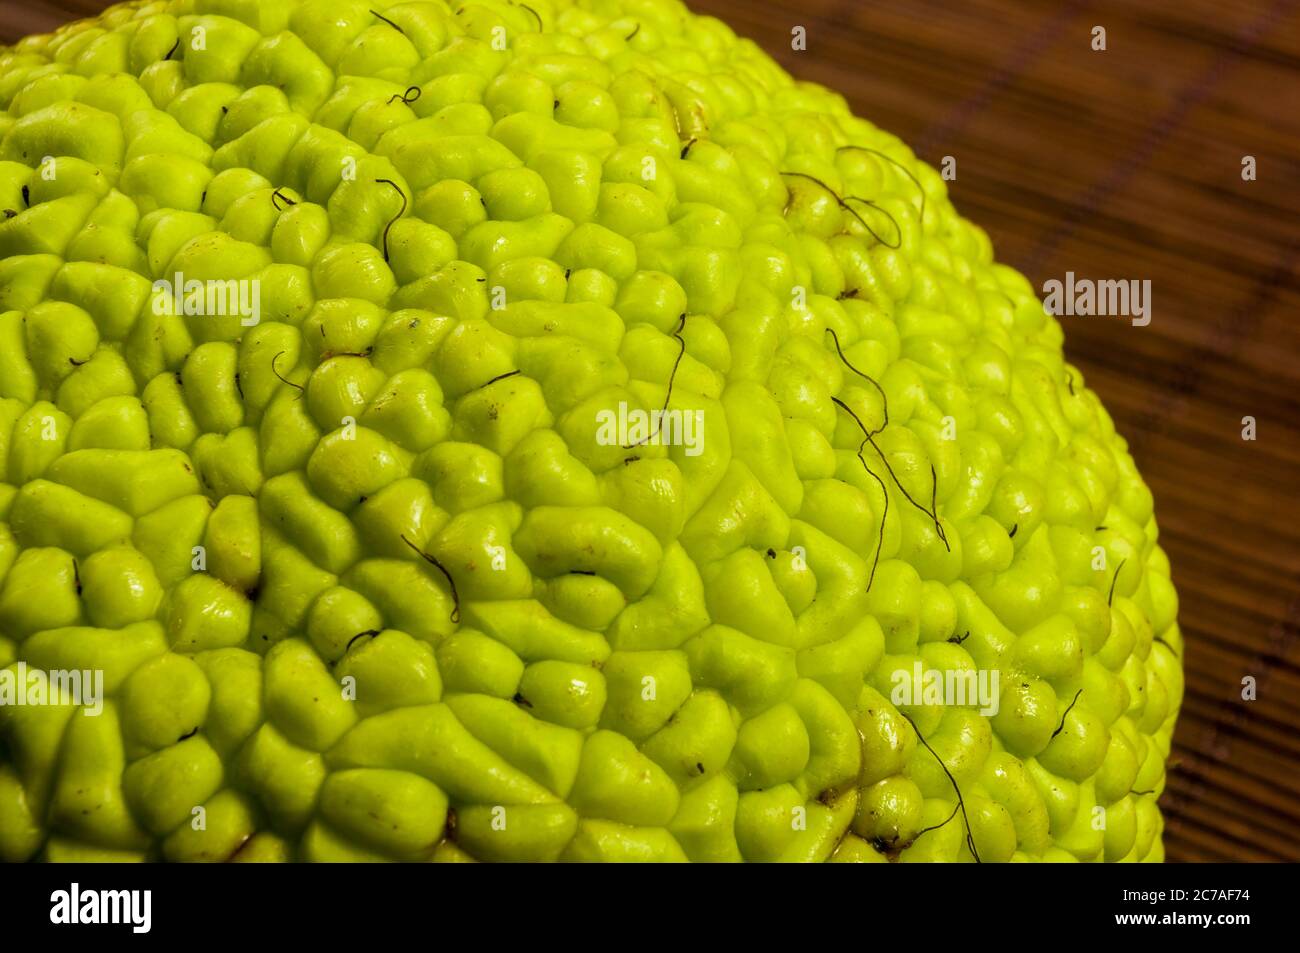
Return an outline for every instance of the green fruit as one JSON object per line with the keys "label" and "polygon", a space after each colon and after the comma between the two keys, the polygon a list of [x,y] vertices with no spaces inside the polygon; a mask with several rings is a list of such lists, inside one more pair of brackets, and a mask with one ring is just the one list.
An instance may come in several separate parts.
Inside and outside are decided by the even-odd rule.
{"label": "green fruit", "polygon": [[[670,0],[483,0],[471,5],[165,0],[129,4],[0,53],[0,859],[225,861],[889,861],[1159,860],[1164,767],[1183,690],[1177,604],[1147,490],[1101,402],[1062,358],[1062,331],[1022,276],[994,262],[988,236],[956,213],[941,176],[822,87],[795,82],[753,44]],[[32,669],[69,677],[28,698]]]}

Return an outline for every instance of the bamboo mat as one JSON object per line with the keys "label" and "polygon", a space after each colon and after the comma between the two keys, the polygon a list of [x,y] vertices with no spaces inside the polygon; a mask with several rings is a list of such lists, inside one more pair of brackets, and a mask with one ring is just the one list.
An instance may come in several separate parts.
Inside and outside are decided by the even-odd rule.
{"label": "bamboo mat", "polygon": [[[902,137],[930,164],[954,156],[958,179],[949,185],[958,209],[990,231],[999,259],[1025,272],[1035,287],[1070,270],[1082,277],[1151,279],[1154,319],[1144,328],[1113,318],[1064,318],[1067,353],[1110,410],[1155,495],[1163,543],[1173,564],[1186,649],[1187,689],[1165,797],[1167,857],[1184,861],[1300,861],[1300,504],[1300,279],[1300,0],[1056,0],[691,0],[696,11],[717,15],[770,51],[797,76],[841,90],[859,114]],[[10,40],[100,8],[96,2],[0,2],[0,38]],[[1091,29],[1098,24],[1107,30],[1107,51],[1090,49]],[[1244,155],[1257,157],[1258,181],[1241,180]],[[793,26],[807,28],[807,51],[790,50]],[[1241,679],[1257,679],[1258,701],[1241,701]],[[1242,441],[1242,420],[1257,418],[1258,440]]]}

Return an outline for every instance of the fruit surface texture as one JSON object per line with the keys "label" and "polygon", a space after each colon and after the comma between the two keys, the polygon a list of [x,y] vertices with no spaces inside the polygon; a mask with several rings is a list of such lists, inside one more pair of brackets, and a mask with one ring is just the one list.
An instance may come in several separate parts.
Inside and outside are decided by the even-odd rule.
{"label": "fruit surface texture", "polygon": [[670,0],[420,2],[183,0],[129,4],[0,51],[0,859],[22,860],[314,861],[1161,861],[1160,795],[1183,684],[1177,602],[1146,487],[1102,403],[1063,356],[1063,330],[1022,275],[994,261],[988,236],[955,212],[942,176],[823,87],[793,80],[752,42]]}

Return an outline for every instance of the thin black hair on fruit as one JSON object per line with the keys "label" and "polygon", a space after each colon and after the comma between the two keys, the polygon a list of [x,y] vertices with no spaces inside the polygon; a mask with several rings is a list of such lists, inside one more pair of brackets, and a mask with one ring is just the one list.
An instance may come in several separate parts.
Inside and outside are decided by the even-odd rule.
{"label": "thin black hair on fruit", "polygon": [[278,187],[273,192],[271,198],[273,206],[279,211],[283,211],[277,200],[281,200],[285,202],[290,206],[296,205],[298,203],[283,193],[283,187]]}
{"label": "thin black hair on fruit", "polygon": [[878,242],[891,250],[901,249],[903,236],[901,227],[895,218],[885,209],[871,200],[857,196],[846,196],[844,202],[855,201],[861,202],[871,207],[889,219],[894,226],[898,236],[895,244],[891,244],[879,235],[859,216],[859,219]]}
{"label": "thin black hair on fruit", "polygon": [[932,478],[932,490],[931,513],[935,515],[936,527],[938,527],[937,508],[937,476],[936,469],[931,461],[930,467]]}
{"label": "thin black hair on fruit", "polygon": [[[806,173],[787,171],[781,171],[779,175],[802,178],[814,183],[830,194],[835,200],[839,207],[850,214],[870,232],[870,227],[857,211],[850,207],[842,197],[823,180]],[[794,197],[792,192],[786,206],[787,212]]]}
{"label": "thin black hair on fruit", "polygon": [[[910,503],[934,522],[936,533],[944,544],[947,551],[952,551],[937,515],[937,502],[932,504],[931,510],[927,510],[913,498],[900,482],[880,447],[875,442],[874,437],[882,432],[888,425],[888,410],[886,394],[879,383],[849,362],[842,349],[836,332],[829,327],[825,330],[831,335],[836,350],[842,362],[853,372],[869,382],[876,388],[882,399],[883,419],[880,427],[875,430],[869,431],[855,413],[837,398],[831,397],[834,401],[853,417],[869,442],[880,458],[891,478],[900,491]],[[932,497],[937,497],[937,477],[931,464],[932,477],[935,481]]]}
{"label": "thin black hair on fruit", "polygon": [[408,202],[404,191],[392,179],[379,178],[374,181],[378,184],[387,184],[397,191],[402,201],[402,207],[394,217],[389,220],[384,229],[382,239],[383,252],[385,262],[389,262],[388,238],[389,232],[394,223],[405,214]]}
{"label": "thin black hair on fruit", "polygon": [[172,56],[180,46],[180,40],[179,35],[175,42],[164,57],[164,61],[170,61]]}
{"label": "thin black hair on fruit", "polygon": [[939,824],[925,828],[918,832],[904,845],[899,849],[905,849],[910,846],[925,833],[942,828],[952,821],[960,809],[960,803],[953,808],[947,819]]}
{"label": "thin black hair on fruit", "polygon": [[419,99],[422,93],[421,87],[413,85],[409,87],[401,94],[394,94],[387,100],[386,105],[391,104],[395,101],[400,100],[405,104],[410,105]]}
{"label": "thin black hair on fruit", "polygon": [[1176,659],[1179,658],[1178,652],[1165,640],[1163,636],[1153,637],[1153,643],[1163,645]]}
{"label": "thin black hair on fruit", "polygon": [[880,150],[858,145],[846,145],[838,148],[836,152],[849,151],[860,151],[879,156],[892,164],[908,176],[917,187],[921,200],[919,216],[923,225],[927,198],[924,188],[915,174],[902,163]]}
{"label": "thin black hair on fruit", "polygon": [[862,422],[853,410],[836,397],[832,396],[832,401],[852,417],[865,436],[857,449],[856,454],[864,469],[880,486],[884,503],[880,524],[879,537],[866,588],[867,593],[871,589],[883,546],[886,520],[888,515],[889,505],[889,496],[887,487],[882,478],[869,467],[862,453],[862,449],[870,439],[870,435]]}
{"label": "thin black hair on fruit", "polygon": [[634,28],[631,34],[625,37],[625,42],[630,42],[639,32],[641,28],[641,24],[638,22]]}
{"label": "thin black hair on fruit", "polygon": [[1062,715],[1060,723],[1049,739],[1049,741],[1055,738],[1064,728],[1066,718],[1077,702],[1083,690],[1079,689],[1076,693],[1072,701],[1065,711]]}
{"label": "thin black hair on fruit", "polygon": [[1008,534],[1009,539],[1013,539],[1018,531],[1018,523],[1014,523]]}
{"label": "thin black hair on fruit", "polygon": [[1107,601],[1108,607],[1112,605],[1114,593],[1119,575],[1128,558],[1120,560],[1111,583]]}
{"label": "thin black hair on fruit", "polygon": [[693,137],[687,141],[680,152],[680,158],[685,161],[691,148],[698,140],[698,137]]}
{"label": "thin black hair on fruit", "polygon": [[460,608],[459,597],[453,577],[443,564],[430,554],[425,552],[409,540],[403,534],[401,538],[403,542],[427,562],[435,566],[443,575],[446,579],[450,588],[453,601],[453,608],[449,618],[454,625],[460,622]]}
{"label": "thin black hair on fruit", "polygon": [[514,370],[496,376],[476,387],[471,389],[470,393],[483,389],[496,382],[522,374],[521,370]]}
{"label": "thin black hair on fruit", "polygon": [[380,630],[369,629],[358,633],[351,638],[345,647],[345,655],[349,652],[352,646],[357,640],[367,636],[373,637],[380,634]]}
{"label": "thin black hair on fruit", "polygon": [[943,760],[924,738],[912,719],[905,712],[898,712],[913,728],[920,744],[933,755],[952,785],[958,800],[958,806],[962,814],[966,830],[966,842],[969,850],[977,863],[981,863],[974,841],[963,797],[955,778]]}
{"label": "thin black hair on fruit", "polygon": [[882,403],[882,422],[879,428],[871,432],[873,436],[880,433],[888,426],[889,418],[887,395],[882,386],[874,378],[862,371],[850,362],[844,353],[837,334],[834,329],[827,327],[825,332],[830,335],[839,358],[852,372],[870,383],[880,395]]}
{"label": "thin black hair on fruit", "polygon": [[898,478],[884,454],[872,436],[868,435],[867,440],[876,452],[890,477],[908,502],[919,511],[930,518],[935,525],[936,533],[948,552],[952,551],[936,512],[928,510],[914,499]]}
{"label": "thin black hair on fruit", "polygon": [[303,386],[295,383],[281,375],[277,368],[278,359],[286,352],[282,351],[276,354],[272,359],[271,364],[271,369],[273,373],[281,382],[298,390],[299,394],[296,399],[300,399],[305,390]]}
{"label": "thin black hair on fruit", "polygon": [[969,628],[965,633],[959,636],[955,634],[947,639],[947,642],[959,645],[963,644],[971,635]]}
{"label": "thin black hair on fruit", "polygon": [[[897,221],[884,209],[877,205],[871,200],[856,196],[842,197],[824,181],[806,173],[783,171],[779,175],[803,178],[815,183],[831,195],[836,201],[839,207],[851,215],[881,244],[893,250],[901,249],[902,239],[902,231]],[[899,236],[896,244],[890,244],[883,239],[858,212],[849,205],[847,201],[858,201],[868,205],[885,215],[894,224]],[[787,212],[793,200],[793,193],[786,205]]]}
{"label": "thin black hair on fruit", "polygon": [[667,412],[677,373],[685,353],[686,344],[682,335],[686,319],[686,312],[680,316],[677,327],[672,336],[679,342],[679,350],[669,377],[664,404],[660,414],[660,426],[654,433],[649,434],[640,441],[621,447],[626,450],[647,444],[651,440],[658,436],[662,429],[663,415]]}
{"label": "thin black hair on fruit", "polygon": [[401,33],[405,35],[404,30],[399,25],[372,9],[368,11],[373,15]]}
{"label": "thin black hair on fruit", "polygon": [[537,22],[539,34],[540,33],[544,32],[545,28],[542,19],[536,10],[535,10],[530,6],[521,3],[517,5],[530,12]]}

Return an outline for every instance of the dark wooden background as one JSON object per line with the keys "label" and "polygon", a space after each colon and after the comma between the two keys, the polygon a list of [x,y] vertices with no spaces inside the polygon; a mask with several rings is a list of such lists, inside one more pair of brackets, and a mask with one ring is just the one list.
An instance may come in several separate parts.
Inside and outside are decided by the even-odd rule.
{"label": "dark wooden background", "polygon": [[[1155,494],[1163,544],[1172,560],[1186,642],[1187,688],[1164,806],[1168,858],[1182,861],[1300,860],[1300,509],[1300,268],[1300,0],[691,0],[695,10],[719,16],[771,52],[796,75],[841,90],[859,114],[904,138],[931,164],[953,155],[958,179],[949,185],[959,210],[991,232],[999,258],[1025,272],[1035,286],[1070,269],[1081,277],[1151,279],[1154,317],[1146,328],[1107,318],[1065,318],[1067,352],[1109,408]],[[0,2],[0,38],[9,41],[103,7],[95,1]],[[1258,181],[1241,180],[1242,156],[1258,160]],[[1244,676],[1258,679],[1258,701],[1240,700]],[[790,50],[791,29],[807,28],[807,51]],[[1258,440],[1242,440],[1242,416],[1257,418]],[[1090,49],[1091,29],[1107,29],[1107,52]]]}

